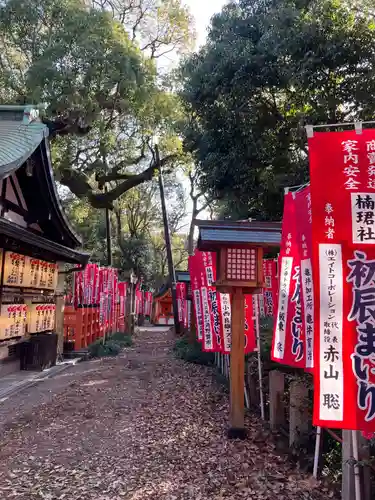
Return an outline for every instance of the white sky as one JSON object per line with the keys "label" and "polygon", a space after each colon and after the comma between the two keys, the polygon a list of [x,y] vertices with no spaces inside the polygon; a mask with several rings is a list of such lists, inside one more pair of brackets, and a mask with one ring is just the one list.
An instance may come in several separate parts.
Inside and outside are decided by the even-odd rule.
{"label": "white sky", "polygon": [[185,4],[190,8],[191,12],[195,19],[195,25],[197,33],[197,46],[202,45],[205,41],[207,29],[211,18],[215,13],[220,12],[223,6],[227,3],[226,0],[185,0]]}
{"label": "white sky", "polygon": [[[220,12],[222,8],[227,2],[227,0],[185,0],[185,4],[189,7],[192,15],[195,21],[195,28],[197,33],[196,50],[202,45],[204,44],[206,38],[208,25],[209,26],[211,17],[216,13]],[[187,204],[188,214],[186,218],[186,226],[182,232],[186,231],[190,223],[192,206],[190,198],[188,196]],[[174,65],[178,61],[171,58],[166,65],[168,66]],[[204,210],[199,216],[200,218],[205,219],[209,215]],[[189,185],[188,181],[184,179],[183,183],[188,194]]]}

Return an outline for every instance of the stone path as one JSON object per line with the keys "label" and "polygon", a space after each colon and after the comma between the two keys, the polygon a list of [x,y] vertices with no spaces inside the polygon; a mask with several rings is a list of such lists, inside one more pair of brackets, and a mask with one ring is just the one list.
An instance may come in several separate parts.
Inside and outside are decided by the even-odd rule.
{"label": "stone path", "polygon": [[173,342],[165,330],[142,330],[138,335],[133,348],[125,350],[118,358],[81,363],[68,371],[2,403],[0,407],[0,498],[30,500],[181,500],[185,499],[200,500],[212,499],[313,500],[331,497],[327,490],[293,468],[286,458],[277,454],[274,446],[256,417],[248,417],[249,437],[248,441],[228,441],[225,434],[228,408],[226,395],[209,368],[188,364],[174,359],[171,349]]}

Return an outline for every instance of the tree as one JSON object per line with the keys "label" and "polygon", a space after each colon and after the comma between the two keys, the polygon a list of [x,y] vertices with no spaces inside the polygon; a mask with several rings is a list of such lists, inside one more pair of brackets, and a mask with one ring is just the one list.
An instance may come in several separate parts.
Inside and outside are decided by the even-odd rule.
{"label": "tree", "polygon": [[202,212],[206,210],[210,210],[210,218],[213,219],[216,207],[214,199],[210,194],[203,192],[200,188],[200,178],[199,169],[193,166],[188,169],[187,174],[190,185],[189,195],[192,202],[192,210],[187,245],[188,254],[193,256],[194,250],[194,241],[195,221]]}
{"label": "tree", "polygon": [[[151,138],[155,132],[163,137],[160,147],[165,154],[161,161],[164,166],[174,167],[181,152],[180,140],[175,131],[175,122],[180,120],[182,111],[177,97],[158,81],[155,59],[168,49],[181,50],[191,43],[192,34],[190,14],[179,0],[111,0],[96,1],[74,0],[4,0],[0,5],[0,97],[2,101],[39,103],[44,101],[47,105],[44,120],[50,130],[50,137],[54,139],[53,149],[54,163],[60,182],[79,198],[85,198],[96,208],[113,207],[114,202],[130,189],[152,179],[156,165]],[[107,193],[101,192],[107,181],[117,181]]]}
{"label": "tree", "polygon": [[224,211],[234,207],[239,217],[249,217],[279,219],[282,213],[283,187],[302,183],[308,180],[307,149],[304,125],[371,119],[375,110],[372,96],[375,89],[374,64],[375,60],[374,13],[369,10],[370,2],[357,3],[340,0],[239,0],[230,2],[221,12],[213,18],[207,43],[198,53],[186,59],[181,68],[180,94],[183,98],[188,112],[193,118],[184,131],[185,148],[193,154],[199,167],[201,188],[219,199]]}
{"label": "tree", "polygon": [[[113,266],[126,272],[133,270],[144,277],[147,283],[157,288],[165,281],[167,274],[167,258],[160,204],[158,185],[155,180],[137,187],[128,192],[120,199],[115,202],[114,209],[111,215],[111,227]],[[64,206],[75,228],[82,238],[85,250],[91,253],[91,260],[106,266],[106,229],[104,213],[94,208],[86,201],[69,195],[63,199]],[[182,186],[171,177],[165,176],[165,190],[168,206],[173,257],[176,268],[187,268],[187,252],[185,246],[186,236],[184,232],[186,216],[186,204]]]}

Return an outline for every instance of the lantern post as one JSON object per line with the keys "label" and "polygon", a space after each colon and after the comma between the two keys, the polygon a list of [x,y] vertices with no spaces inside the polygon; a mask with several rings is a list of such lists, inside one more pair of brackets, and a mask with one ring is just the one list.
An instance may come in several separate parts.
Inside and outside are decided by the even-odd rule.
{"label": "lantern post", "polygon": [[198,249],[206,251],[215,251],[217,255],[217,278],[215,284],[218,292],[231,294],[232,300],[231,330],[230,377],[230,419],[228,433],[228,437],[242,439],[246,437],[244,418],[245,411],[244,398],[245,381],[244,377],[245,369],[245,295],[259,293],[264,286],[263,279],[263,248],[279,246],[281,238],[281,224],[260,222],[195,221],[199,228]]}

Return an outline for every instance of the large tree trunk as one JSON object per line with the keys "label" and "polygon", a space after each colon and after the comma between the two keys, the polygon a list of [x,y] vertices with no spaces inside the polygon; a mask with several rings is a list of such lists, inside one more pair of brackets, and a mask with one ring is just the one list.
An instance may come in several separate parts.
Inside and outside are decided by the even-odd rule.
{"label": "large tree trunk", "polygon": [[199,213],[199,212],[197,208],[197,200],[193,200],[192,218],[189,230],[188,241],[188,254],[193,256],[194,252],[194,238],[195,224],[195,220]]}

